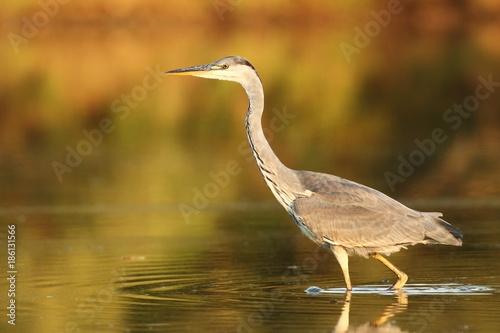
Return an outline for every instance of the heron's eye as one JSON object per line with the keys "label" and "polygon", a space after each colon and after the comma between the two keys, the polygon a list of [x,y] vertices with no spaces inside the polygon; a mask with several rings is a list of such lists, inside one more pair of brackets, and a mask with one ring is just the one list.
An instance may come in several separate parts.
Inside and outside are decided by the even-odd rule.
{"label": "heron's eye", "polygon": [[221,68],[224,69],[228,69],[229,67],[229,65],[225,64],[221,65]]}

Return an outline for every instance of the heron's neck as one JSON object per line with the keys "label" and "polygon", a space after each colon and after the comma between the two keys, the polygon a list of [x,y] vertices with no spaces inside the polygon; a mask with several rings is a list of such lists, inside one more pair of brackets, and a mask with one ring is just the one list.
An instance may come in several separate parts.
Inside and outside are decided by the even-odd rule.
{"label": "heron's neck", "polygon": [[264,134],[261,121],[264,108],[264,97],[262,85],[259,78],[256,76],[254,82],[244,87],[248,95],[249,101],[249,105],[246,120],[246,130],[249,142],[253,155],[260,170],[267,184],[280,203],[287,209],[289,208],[291,203],[295,198],[293,195],[293,189],[296,179],[294,172],[282,164],[271,148]]}

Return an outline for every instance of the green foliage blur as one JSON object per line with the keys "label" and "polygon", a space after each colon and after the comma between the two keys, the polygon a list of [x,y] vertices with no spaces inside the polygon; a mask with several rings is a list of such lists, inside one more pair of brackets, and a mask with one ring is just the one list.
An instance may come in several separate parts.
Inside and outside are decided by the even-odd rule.
{"label": "green foliage blur", "polygon": [[[273,200],[265,186],[252,186],[260,176],[251,159],[237,149],[246,139],[243,124],[247,102],[243,90],[234,83],[208,81],[195,78],[165,77],[158,73],[171,69],[210,62],[227,55],[243,55],[258,69],[266,94],[265,128],[275,110],[285,110],[296,117],[282,131],[273,135],[272,144],[278,156],[292,168],[314,170],[336,174],[377,188],[394,196],[426,197],[439,196],[490,197],[500,194],[499,119],[500,91],[494,91],[473,111],[446,122],[446,111],[475,93],[480,75],[500,82],[499,9],[494,1],[465,2],[423,1],[409,3],[396,1],[342,2],[316,1],[211,1],[191,2],[169,1],[51,1],[4,1],[0,6],[5,20],[2,26],[0,102],[0,163],[2,188],[0,193],[6,205],[39,202],[59,202],[61,193],[70,202],[180,202],[192,200],[193,189],[210,181],[209,173],[223,169],[228,160],[236,160],[243,170],[214,201]],[[427,153],[410,155],[421,148],[414,141],[430,139],[435,128],[442,128],[447,139]],[[404,161],[414,165],[404,177]],[[84,195],[75,192],[75,188],[84,189]],[[100,128],[104,120],[108,132]]]}

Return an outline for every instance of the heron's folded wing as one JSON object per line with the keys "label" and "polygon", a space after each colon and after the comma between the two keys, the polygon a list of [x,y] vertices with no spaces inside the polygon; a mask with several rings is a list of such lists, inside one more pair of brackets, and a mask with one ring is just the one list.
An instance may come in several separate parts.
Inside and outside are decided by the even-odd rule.
{"label": "heron's folded wing", "polygon": [[294,212],[301,222],[318,237],[346,247],[376,247],[413,244],[421,242],[425,239],[426,228],[420,220],[426,220],[426,216],[421,216],[414,211],[404,206],[393,209],[385,202],[370,195],[369,197],[360,193],[330,192],[332,193],[315,193],[309,197],[295,199],[293,207]]}

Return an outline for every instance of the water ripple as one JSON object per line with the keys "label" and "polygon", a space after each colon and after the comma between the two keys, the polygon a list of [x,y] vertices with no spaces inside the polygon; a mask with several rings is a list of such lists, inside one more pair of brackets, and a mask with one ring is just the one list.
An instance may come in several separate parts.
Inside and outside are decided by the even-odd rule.
{"label": "water ripple", "polygon": [[[494,289],[486,286],[470,285],[465,285],[450,283],[451,284],[440,285],[438,286],[426,284],[408,284],[401,290],[408,295],[490,295],[494,293]],[[353,288],[352,293],[363,294],[383,294],[392,295],[398,292],[397,290],[389,290],[386,285],[369,285],[367,286],[361,286]],[[346,294],[346,288],[334,288],[324,289],[315,286],[311,286],[305,290],[306,293],[311,295],[328,294]]]}

